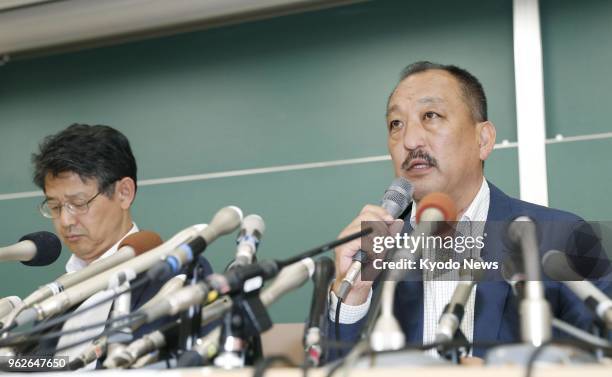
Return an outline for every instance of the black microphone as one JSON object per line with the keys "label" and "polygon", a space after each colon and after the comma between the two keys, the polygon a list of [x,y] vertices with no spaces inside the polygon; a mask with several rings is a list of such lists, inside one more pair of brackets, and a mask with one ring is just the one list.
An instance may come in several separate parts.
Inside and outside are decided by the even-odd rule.
{"label": "black microphone", "polygon": [[21,261],[22,264],[29,266],[46,266],[51,264],[57,260],[61,252],[61,243],[59,239],[55,234],[45,231],[41,231],[28,234],[20,238],[19,242],[11,246],[0,248],[0,261]]}
{"label": "black microphone", "polygon": [[314,284],[309,319],[304,339],[307,358],[307,362],[312,366],[316,366],[320,365],[320,359],[323,352],[321,344],[321,334],[323,331],[322,326],[325,322],[329,288],[330,283],[334,276],[335,269],[334,262],[328,257],[323,256],[315,262],[315,271],[312,279]]}

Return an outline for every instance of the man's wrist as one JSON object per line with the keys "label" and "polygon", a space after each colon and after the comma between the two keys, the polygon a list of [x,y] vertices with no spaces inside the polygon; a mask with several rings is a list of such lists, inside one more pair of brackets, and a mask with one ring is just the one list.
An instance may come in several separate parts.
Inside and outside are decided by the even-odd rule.
{"label": "man's wrist", "polygon": [[[340,324],[351,324],[356,322],[360,320],[366,316],[370,305],[371,299],[372,291],[369,287],[365,302],[359,305],[351,305],[349,304],[341,306],[339,321]],[[329,311],[330,319],[333,323],[335,321],[335,317],[338,300],[336,295],[333,290],[329,293],[330,305]]]}

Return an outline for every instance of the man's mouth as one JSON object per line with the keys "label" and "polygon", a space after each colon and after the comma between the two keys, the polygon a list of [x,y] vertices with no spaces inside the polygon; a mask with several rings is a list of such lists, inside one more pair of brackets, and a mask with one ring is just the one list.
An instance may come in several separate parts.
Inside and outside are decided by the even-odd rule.
{"label": "man's mouth", "polygon": [[437,167],[437,160],[428,154],[421,150],[412,151],[406,159],[402,164],[401,168],[407,172],[416,173],[426,173],[432,168]]}
{"label": "man's mouth", "polygon": [[419,171],[427,169],[431,167],[433,167],[433,165],[428,162],[429,161],[418,159],[412,159],[408,165],[405,170],[408,171]]}
{"label": "man's mouth", "polygon": [[66,238],[69,242],[75,242],[79,240],[82,236],[83,235],[67,235]]}

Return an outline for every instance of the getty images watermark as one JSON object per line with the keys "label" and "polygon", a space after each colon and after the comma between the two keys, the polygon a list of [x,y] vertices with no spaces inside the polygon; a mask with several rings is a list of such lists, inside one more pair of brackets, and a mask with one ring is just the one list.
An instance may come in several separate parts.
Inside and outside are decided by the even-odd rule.
{"label": "getty images watermark", "polygon": [[[409,235],[406,233],[393,236],[374,236],[372,239],[372,251],[376,254],[380,254],[390,249],[401,249],[413,255],[418,251],[422,253],[423,250],[434,250],[438,251],[447,250],[452,250],[456,253],[463,254],[466,250],[481,249],[485,246],[485,236],[426,236],[423,232],[419,235]],[[499,264],[497,261],[487,262],[478,260],[471,257],[458,260],[449,259],[445,261],[441,260],[432,260],[428,257],[423,257],[419,258],[401,258],[397,260],[387,261],[376,257],[372,262],[374,269],[405,269],[412,270],[417,269],[434,271],[438,270],[481,269],[499,269]]]}
{"label": "getty images watermark", "polygon": [[[374,231],[361,239],[361,248],[368,254],[362,269],[361,279],[371,281],[376,280],[384,271],[400,271],[391,274],[385,273],[384,278],[399,280],[445,280],[450,281],[476,278],[489,281],[506,281],[510,278],[521,275],[524,270],[521,246],[508,239],[508,221],[471,222],[466,221],[447,223],[432,232],[422,232],[414,233],[410,227],[406,226],[401,231],[383,222],[362,222],[362,228],[370,227]],[[612,223],[567,221],[553,222],[549,221],[537,223],[538,257],[542,264],[542,279],[561,280],[546,274],[551,271],[564,277],[577,276],[566,272],[573,269],[585,278],[600,280],[612,280],[611,264],[605,249],[612,251]],[[431,229],[436,228],[432,222]]]}

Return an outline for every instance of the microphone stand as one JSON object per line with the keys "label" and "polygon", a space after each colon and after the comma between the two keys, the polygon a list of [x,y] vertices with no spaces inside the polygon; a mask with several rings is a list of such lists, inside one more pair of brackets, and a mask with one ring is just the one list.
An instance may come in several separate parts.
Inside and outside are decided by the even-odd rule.
{"label": "microphone stand", "polygon": [[[183,352],[190,349],[192,347],[199,335],[199,331],[201,324],[201,305],[194,305],[180,314],[180,322],[178,336],[177,352]],[[192,285],[196,284],[199,280],[203,279],[203,275],[201,272],[201,267],[197,258],[187,266],[186,275],[186,280]]]}
{"label": "microphone stand", "polygon": [[263,354],[259,335],[272,327],[272,321],[266,309],[259,296],[261,287],[247,292],[242,292],[232,298],[233,303],[231,311],[225,314],[223,321],[223,325],[221,340],[222,350],[218,356],[214,359],[214,364],[225,369],[232,369],[244,367],[246,365],[252,365],[261,358]]}

